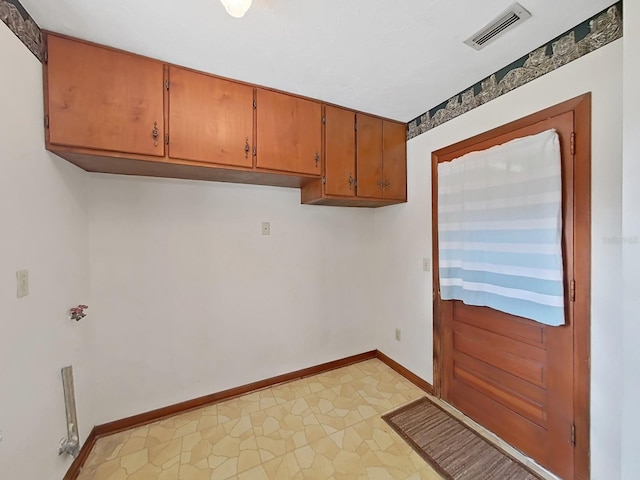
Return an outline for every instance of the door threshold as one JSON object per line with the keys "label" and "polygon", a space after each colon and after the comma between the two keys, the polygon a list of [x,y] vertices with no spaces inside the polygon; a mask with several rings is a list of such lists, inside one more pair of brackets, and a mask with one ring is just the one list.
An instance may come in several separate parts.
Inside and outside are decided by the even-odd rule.
{"label": "door threshold", "polygon": [[527,467],[546,480],[563,480],[537,463],[532,459],[513,447],[501,438],[472,419],[448,403],[439,398],[426,394],[431,400],[464,424],[477,433],[489,442],[500,449]]}

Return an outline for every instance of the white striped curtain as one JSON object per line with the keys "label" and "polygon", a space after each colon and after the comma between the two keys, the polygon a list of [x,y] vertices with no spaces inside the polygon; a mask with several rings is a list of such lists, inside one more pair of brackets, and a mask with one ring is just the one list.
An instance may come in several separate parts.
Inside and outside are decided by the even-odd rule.
{"label": "white striped curtain", "polygon": [[442,300],[460,300],[469,305],[485,306],[550,325],[556,326],[565,324],[564,311],[563,267],[561,242],[562,234],[562,188],[559,137],[554,129],[539,134],[522,138],[482,151],[474,152],[438,165],[438,211],[440,291]]}

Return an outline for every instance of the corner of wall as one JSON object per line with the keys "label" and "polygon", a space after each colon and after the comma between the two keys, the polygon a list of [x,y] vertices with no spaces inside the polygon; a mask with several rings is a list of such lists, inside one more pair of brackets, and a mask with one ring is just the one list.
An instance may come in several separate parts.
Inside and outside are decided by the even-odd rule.
{"label": "corner of wall", "polygon": [[[0,178],[0,216],[6,229],[0,253],[0,317],[5,322],[0,340],[0,360],[5,367],[0,372],[0,428],[4,435],[0,447],[0,468],[3,478],[22,479],[59,479],[66,470],[70,460],[56,455],[60,439],[66,436],[66,420],[60,369],[70,363],[77,369],[76,390],[80,419],[81,434],[85,439],[93,421],[86,381],[90,377],[91,361],[86,341],[91,337],[91,322],[72,323],[67,314],[70,306],[88,302],[88,222],[86,173],[44,150],[42,91],[42,72],[40,63],[4,24],[0,22],[0,45],[3,67],[3,87],[0,91],[0,154],[3,172]],[[29,296],[16,298],[16,270],[29,270]]]}

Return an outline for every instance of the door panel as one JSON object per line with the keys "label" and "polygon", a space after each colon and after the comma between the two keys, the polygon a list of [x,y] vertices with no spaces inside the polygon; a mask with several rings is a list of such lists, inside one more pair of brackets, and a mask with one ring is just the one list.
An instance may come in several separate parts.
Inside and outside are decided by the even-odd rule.
{"label": "door panel", "polygon": [[520,378],[499,368],[495,368],[482,362],[477,362],[475,358],[457,351],[454,355],[454,375],[460,378],[462,382],[497,398],[500,403],[513,410],[519,410],[522,415],[539,424],[547,417],[544,410],[546,396],[543,388]]}
{"label": "door panel", "polygon": [[48,40],[49,61],[47,65],[48,85],[48,110],[50,118],[49,141],[54,144],[147,155],[164,156],[164,65],[160,62],[80,42],[49,35]]}
{"label": "door panel", "polygon": [[355,112],[331,106],[325,106],[325,175],[326,179],[325,190],[325,195],[336,195],[348,197],[355,197],[355,182],[356,142],[354,126],[355,122]]}
{"label": "door panel", "polygon": [[[463,352],[481,361],[544,388],[544,370],[546,358],[546,353],[544,349],[523,343],[510,336],[508,329],[501,334],[491,333],[481,328],[471,327],[457,320],[456,311],[460,308],[473,308],[456,301],[453,310],[453,352]],[[478,309],[480,314],[484,309]]]}
{"label": "door panel", "polygon": [[383,122],[381,119],[362,114],[356,114],[357,130],[357,178],[358,182],[357,193],[358,197],[383,198],[383,180],[382,176],[383,162]]}
{"label": "door panel", "polygon": [[320,103],[293,96],[257,88],[257,167],[266,169],[307,174],[321,174],[321,138],[322,116]]}
{"label": "door panel", "polygon": [[209,76],[177,67],[170,66],[169,113],[169,128],[171,135],[168,155],[172,158],[235,166],[252,167],[253,161],[252,151],[253,143],[253,87]]}
{"label": "door panel", "polygon": [[487,322],[482,318],[478,318],[474,309],[463,308],[463,304],[456,310],[456,318],[460,321],[479,328],[484,328],[488,331],[500,334],[508,329],[510,336],[518,339],[523,342],[539,346],[543,344],[544,340],[544,330],[542,324],[535,322],[530,322],[525,319],[511,315],[498,311],[492,311],[491,322]]}
{"label": "door panel", "polygon": [[[540,459],[549,457],[549,446],[546,442],[548,434],[546,429],[520,415],[514,415],[512,410],[495,401],[487,395],[483,395],[466,384],[458,381],[454,383],[450,391],[450,395],[457,399],[453,405],[472,419],[495,433],[510,444],[522,451],[527,455],[544,465]],[[526,443],[528,447],[526,451],[518,446]],[[491,415],[486,414],[491,411]]]}
{"label": "door panel", "polygon": [[574,130],[574,115],[571,111],[452,152],[437,161],[449,161],[471,151],[483,150],[510,140],[555,128],[559,134],[561,146],[563,186],[563,252],[565,271],[566,326],[552,327],[485,307],[469,306],[459,301],[438,301],[437,307],[441,331],[442,397],[464,413],[563,478],[574,478],[574,454],[571,439],[571,427],[574,421],[573,374],[573,333],[575,321],[568,285],[574,277],[574,237],[573,202],[574,156],[571,151],[571,134]]}

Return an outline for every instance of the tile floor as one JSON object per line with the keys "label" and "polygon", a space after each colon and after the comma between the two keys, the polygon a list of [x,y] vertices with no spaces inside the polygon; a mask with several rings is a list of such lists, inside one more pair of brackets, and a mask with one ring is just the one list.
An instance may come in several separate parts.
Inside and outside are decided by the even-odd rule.
{"label": "tile floor", "polygon": [[340,369],[277,386],[179,415],[145,426],[99,439],[77,480],[166,480],[283,479],[440,479],[439,475],[423,460],[381,419],[381,415],[424,395],[422,391],[376,358]]}

